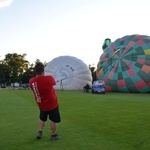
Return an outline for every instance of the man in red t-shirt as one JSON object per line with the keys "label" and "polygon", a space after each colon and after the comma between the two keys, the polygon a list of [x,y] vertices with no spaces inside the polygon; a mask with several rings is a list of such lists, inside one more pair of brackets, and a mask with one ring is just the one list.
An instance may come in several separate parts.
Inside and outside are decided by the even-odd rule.
{"label": "man in red t-shirt", "polygon": [[56,83],[56,82],[52,76],[44,76],[44,67],[43,63],[39,62],[37,64],[36,62],[35,69],[36,77],[31,78],[29,81],[30,87],[32,90],[33,91],[36,102],[40,110],[39,125],[39,130],[36,138],[39,139],[42,137],[43,129],[48,116],[49,116],[50,122],[50,126],[52,133],[50,140],[55,140],[60,139],[60,136],[56,134],[57,128],[57,122],[58,124],[61,120],[59,110],[59,106],[56,93],[53,87]]}

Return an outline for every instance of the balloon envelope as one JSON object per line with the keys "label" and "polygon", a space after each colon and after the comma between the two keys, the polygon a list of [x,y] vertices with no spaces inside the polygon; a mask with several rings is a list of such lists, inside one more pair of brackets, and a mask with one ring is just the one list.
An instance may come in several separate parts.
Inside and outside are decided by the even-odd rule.
{"label": "balloon envelope", "polygon": [[81,60],[75,57],[71,56],[62,56],[55,58],[49,62],[45,68],[45,75],[52,75],[55,79],[57,82],[57,83],[54,87],[55,89],[68,90],[83,90],[83,88],[86,84],[90,84],[88,85],[92,86],[92,79],[91,72],[87,65]]}
{"label": "balloon envelope", "polygon": [[99,60],[96,72],[97,78],[101,80],[104,80],[106,85],[106,91],[110,91],[131,92],[138,92],[143,93],[150,92],[150,37],[145,35],[127,35],[112,42],[104,51]]}

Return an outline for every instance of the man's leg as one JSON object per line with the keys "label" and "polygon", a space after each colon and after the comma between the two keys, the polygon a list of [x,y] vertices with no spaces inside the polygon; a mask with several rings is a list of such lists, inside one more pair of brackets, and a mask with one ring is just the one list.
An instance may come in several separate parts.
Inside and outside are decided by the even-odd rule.
{"label": "man's leg", "polygon": [[42,121],[40,118],[39,120],[39,131],[43,131],[44,125],[45,127],[45,121]]}
{"label": "man's leg", "polygon": [[52,121],[50,122],[50,126],[52,133],[52,137],[51,135],[50,140],[52,140],[52,141],[60,139],[60,137],[61,136],[57,135],[57,123],[56,123]]}
{"label": "man's leg", "polygon": [[52,121],[50,121],[50,128],[52,132],[53,135],[55,135],[57,131],[57,123],[56,123]]}
{"label": "man's leg", "polygon": [[43,131],[43,129],[45,125],[45,121],[42,121],[40,118],[39,121],[39,130],[37,134],[37,138],[36,136],[37,139],[41,139]]}

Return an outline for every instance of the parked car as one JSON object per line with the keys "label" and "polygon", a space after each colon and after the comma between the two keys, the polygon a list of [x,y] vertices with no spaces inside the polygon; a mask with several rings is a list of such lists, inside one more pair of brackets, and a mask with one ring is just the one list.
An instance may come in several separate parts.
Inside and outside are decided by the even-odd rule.
{"label": "parked car", "polygon": [[103,80],[97,80],[93,82],[92,89],[92,94],[97,93],[101,93],[105,94],[105,84]]}

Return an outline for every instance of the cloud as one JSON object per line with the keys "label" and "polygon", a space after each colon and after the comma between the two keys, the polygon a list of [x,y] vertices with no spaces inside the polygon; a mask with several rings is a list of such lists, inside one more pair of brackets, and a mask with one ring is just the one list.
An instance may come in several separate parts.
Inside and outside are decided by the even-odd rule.
{"label": "cloud", "polygon": [[14,0],[0,0],[0,8],[1,8],[5,7],[10,6],[13,1]]}

